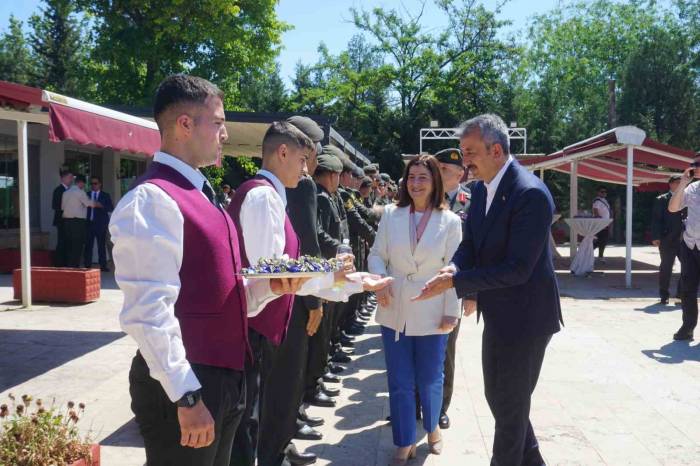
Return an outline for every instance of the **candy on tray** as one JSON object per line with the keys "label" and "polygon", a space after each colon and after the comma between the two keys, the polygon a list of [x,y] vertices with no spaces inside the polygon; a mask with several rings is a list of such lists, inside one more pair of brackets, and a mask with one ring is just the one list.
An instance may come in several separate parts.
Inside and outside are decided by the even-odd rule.
{"label": "candy on tray", "polygon": [[248,276],[287,273],[320,273],[335,272],[341,270],[343,265],[341,260],[335,259],[326,259],[308,256],[303,256],[298,259],[292,259],[286,257],[269,259],[261,258],[258,262],[258,264],[241,270],[242,274]]}

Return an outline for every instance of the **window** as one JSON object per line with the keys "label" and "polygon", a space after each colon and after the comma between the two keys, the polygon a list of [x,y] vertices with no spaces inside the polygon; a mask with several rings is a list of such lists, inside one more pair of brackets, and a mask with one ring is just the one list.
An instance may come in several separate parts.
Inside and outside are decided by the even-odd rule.
{"label": "window", "polygon": [[[19,229],[19,190],[18,167],[18,152],[16,136],[0,135],[0,229]],[[28,149],[28,160],[30,227],[40,227],[40,208],[39,171],[39,149],[37,145],[29,144]]]}
{"label": "window", "polygon": [[129,191],[134,181],[146,171],[147,165],[146,160],[138,160],[126,158],[121,158],[120,163],[119,182],[122,195]]}
{"label": "window", "polygon": [[65,158],[64,165],[71,170],[74,175],[84,175],[88,181],[92,176],[96,176],[102,179],[102,167],[103,159],[101,154],[92,153],[75,150],[64,150]]}

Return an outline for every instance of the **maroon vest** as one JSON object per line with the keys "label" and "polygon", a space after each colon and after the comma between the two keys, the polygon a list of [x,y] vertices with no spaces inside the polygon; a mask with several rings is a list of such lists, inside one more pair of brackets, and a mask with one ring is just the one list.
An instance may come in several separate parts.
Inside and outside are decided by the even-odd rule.
{"label": "maroon vest", "polygon": [[[181,174],[169,166],[154,161],[137,184],[150,183],[159,187],[177,203],[184,220],[183,256],[179,274],[181,283],[180,291],[175,306],[175,314],[179,321],[187,359],[191,363],[242,370],[249,350],[248,341],[246,301],[243,283],[240,274],[241,261],[239,256],[237,232],[229,216],[210,202]],[[158,240],[154,236],[153,247],[158,247]]]}
{"label": "maroon vest", "polygon": [[[256,331],[267,338],[273,345],[278,346],[285,338],[291,314],[294,299],[294,295],[283,295],[271,302],[257,315],[249,319],[249,326]],[[271,182],[262,176],[258,176],[243,183],[236,191],[227,211],[233,219],[241,242],[241,257],[244,267],[248,267],[250,264],[246,254],[245,240],[241,229],[240,214],[241,207],[247,194],[251,189],[262,186],[268,186],[275,189]],[[285,244],[284,253],[291,258],[298,258],[300,251],[299,241],[288,216],[285,213]]]}

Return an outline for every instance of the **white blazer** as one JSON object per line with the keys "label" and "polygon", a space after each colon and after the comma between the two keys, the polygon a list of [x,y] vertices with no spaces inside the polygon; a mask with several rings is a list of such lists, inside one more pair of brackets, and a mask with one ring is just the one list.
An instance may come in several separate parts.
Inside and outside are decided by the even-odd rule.
{"label": "white blazer", "polygon": [[393,299],[388,307],[380,306],[376,313],[376,320],[379,324],[395,330],[397,339],[400,332],[405,331],[406,336],[417,336],[450,333],[439,330],[443,316],[461,317],[461,306],[454,289],[428,300],[414,302],[409,299],[418,295],[427,281],[439,272],[441,268],[449,264],[462,239],[462,227],[460,218],[454,213],[448,210],[433,210],[425,230],[413,254],[411,250],[409,227],[409,207],[397,207],[392,205],[386,207],[381,219],[373,246],[368,257],[369,272],[393,277],[392,289]]}

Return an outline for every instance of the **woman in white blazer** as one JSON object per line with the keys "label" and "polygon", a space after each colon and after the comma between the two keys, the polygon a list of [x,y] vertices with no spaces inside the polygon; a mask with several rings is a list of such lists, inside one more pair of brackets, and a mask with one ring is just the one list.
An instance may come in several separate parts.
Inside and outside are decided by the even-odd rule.
{"label": "woman in white blazer", "polygon": [[381,325],[390,397],[390,410],[394,444],[398,447],[392,463],[399,466],[415,455],[416,431],[415,417],[416,409],[415,391],[419,394],[423,412],[423,426],[427,432],[431,452],[438,454],[442,451],[442,439],[438,426],[442,400],[444,358],[447,340],[460,315],[460,304],[454,290],[429,300],[415,302],[410,299],[417,296],[426,282],[449,263],[461,240],[461,221],[457,215],[445,208],[443,187],[438,163],[433,156],[420,156],[409,163],[405,170],[396,205],[387,206],[381,219],[376,237],[368,258],[369,272],[394,278],[393,284],[376,294],[379,306],[375,319]]}

